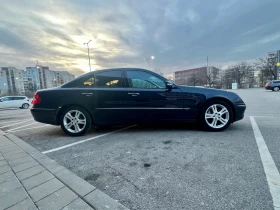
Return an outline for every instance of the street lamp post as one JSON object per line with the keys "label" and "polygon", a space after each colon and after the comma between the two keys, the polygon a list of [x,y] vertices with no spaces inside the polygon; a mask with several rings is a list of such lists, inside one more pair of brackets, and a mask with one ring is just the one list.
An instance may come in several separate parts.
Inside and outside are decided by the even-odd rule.
{"label": "street lamp post", "polygon": [[89,40],[86,44],[85,42],[84,45],[87,45],[88,51],[88,57],[89,61],[90,73],[91,71],[91,66],[90,61],[89,48],[89,43],[93,40]]}
{"label": "street lamp post", "polygon": [[148,70],[150,70],[149,64],[151,59],[152,60],[156,57],[152,56],[148,58],[144,58],[144,60],[146,60],[148,64]]}

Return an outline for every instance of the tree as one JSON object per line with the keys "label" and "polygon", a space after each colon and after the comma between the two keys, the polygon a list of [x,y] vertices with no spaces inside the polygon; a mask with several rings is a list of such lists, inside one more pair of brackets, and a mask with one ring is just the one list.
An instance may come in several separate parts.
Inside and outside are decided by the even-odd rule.
{"label": "tree", "polygon": [[240,88],[241,86],[241,84],[244,83],[248,83],[248,80],[250,72],[252,72],[252,67],[246,62],[240,62],[228,68],[228,75],[226,76],[230,77],[228,79],[233,82],[237,83]]}
{"label": "tree", "polygon": [[187,79],[187,85],[192,86],[194,86],[201,85],[202,81],[201,73],[198,69],[198,71],[194,71],[190,73],[189,77]]}
{"label": "tree", "polygon": [[207,70],[203,72],[203,77],[205,78],[207,86],[211,88],[211,87],[218,86],[219,81],[218,81],[220,73],[220,69],[215,67],[208,67],[208,69]]}
{"label": "tree", "polygon": [[276,80],[277,78],[277,71],[276,60],[269,60],[269,61],[263,58],[258,58],[255,63],[254,65],[257,71],[258,69],[259,73],[259,76],[258,74],[260,81],[260,86],[264,86],[268,79],[269,80]]}

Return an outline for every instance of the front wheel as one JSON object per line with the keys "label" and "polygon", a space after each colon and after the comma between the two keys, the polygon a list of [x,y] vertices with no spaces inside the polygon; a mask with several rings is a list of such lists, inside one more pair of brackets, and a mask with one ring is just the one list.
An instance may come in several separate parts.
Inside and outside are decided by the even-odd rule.
{"label": "front wheel", "polygon": [[91,123],[91,118],[89,114],[85,109],[78,107],[70,107],[66,109],[65,109],[62,114],[60,120],[60,124],[63,131],[67,134],[71,136],[81,136],[85,134],[89,129],[91,127],[92,121]]}
{"label": "front wheel", "polygon": [[222,131],[228,128],[232,122],[233,120],[233,112],[231,108],[227,103],[223,101],[215,100],[216,101],[211,101],[202,106],[200,113],[199,120],[201,125],[205,130],[214,131]]}

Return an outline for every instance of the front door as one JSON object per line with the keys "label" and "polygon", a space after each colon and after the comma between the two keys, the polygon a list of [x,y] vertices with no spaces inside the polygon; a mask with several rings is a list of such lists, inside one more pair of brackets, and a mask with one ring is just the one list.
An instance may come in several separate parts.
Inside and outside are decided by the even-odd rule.
{"label": "front door", "polygon": [[1,104],[1,108],[9,108],[13,107],[13,102],[12,97],[5,97],[4,99],[3,97]]}
{"label": "front door", "polygon": [[129,111],[128,117],[132,120],[140,122],[154,121],[163,120],[161,121],[170,120],[176,120],[184,118],[183,111],[183,95],[181,91],[176,88],[169,90],[166,87],[166,80],[158,75],[148,71],[142,70],[126,70],[127,100],[128,108],[127,106],[128,113]]}

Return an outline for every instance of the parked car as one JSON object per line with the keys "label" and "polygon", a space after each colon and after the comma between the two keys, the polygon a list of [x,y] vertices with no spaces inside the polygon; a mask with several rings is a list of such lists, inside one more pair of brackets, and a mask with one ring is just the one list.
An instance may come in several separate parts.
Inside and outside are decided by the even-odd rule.
{"label": "parked car", "polygon": [[56,125],[60,125],[63,131],[70,136],[77,136],[85,134],[91,126],[142,123],[177,121],[178,122],[199,122],[203,128],[212,131],[221,131],[229,127],[230,124],[243,118],[246,106],[240,97],[235,93],[221,90],[183,86],[179,86],[167,79],[153,72],[144,69],[128,68],[121,69],[109,69],[88,73],[77,78],[68,83],[56,88],[37,91],[34,96],[31,112],[35,120],[39,122]]}
{"label": "parked car", "polygon": [[280,80],[273,80],[271,81],[265,85],[265,89],[267,90],[278,91],[280,90]]}
{"label": "parked car", "polygon": [[21,108],[25,109],[29,108],[30,105],[31,107],[31,102],[29,98],[25,96],[5,96],[0,98],[0,108]]}

